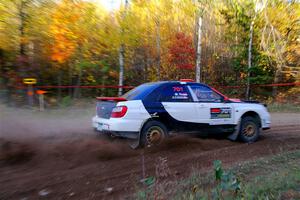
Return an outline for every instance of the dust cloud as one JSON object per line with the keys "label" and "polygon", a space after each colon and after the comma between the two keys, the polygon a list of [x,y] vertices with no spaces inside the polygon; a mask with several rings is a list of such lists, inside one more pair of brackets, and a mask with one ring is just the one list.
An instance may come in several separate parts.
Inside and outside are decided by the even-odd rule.
{"label": "dust cloud", "polygon": [[103,161],[136,155],[138,153],[129,148],[125,140],[113,140],[105,136],[101,136],[92,129],[91,120],[94,114],[94,108],[80,109],[71,109],[55,110],[42,112],[25,109],[7,108],[2,106],[0,109],[1,113],[0,124],[0,159],[6,163],[22,163],[33,159],[39,163],[55,162],[70,162],[76,165],[85,164],[97,161]]}

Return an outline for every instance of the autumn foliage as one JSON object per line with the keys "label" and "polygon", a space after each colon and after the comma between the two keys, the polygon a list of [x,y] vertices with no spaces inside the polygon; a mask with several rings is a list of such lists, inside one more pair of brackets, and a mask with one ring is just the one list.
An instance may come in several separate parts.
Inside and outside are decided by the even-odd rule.
{"label": "autumn foliage", "polygon": [[74,26],[78,20],[80,16],[80,5],[69,0],[63,0],[57,7],[54,12],[52,16],[53,21],[50,27],[50,32],[53,36],[54,43],[51,47],[52,52],[51,55],[51,59],[59,63],[63,63],[67,61],[74,52],[76,48],[78,36],[74,30]]}
{"label": "autumn foliage", "polygon": [[171,45],[169,49],[169,60],[170,64],[178,68],[179,69],[187,69],[191,70],[194,69],[195,63],[195,50],[193,46],[193,42],[192,37],[185,34],[185,33],[180,32],[175,34],[175,37],[171,43]]}
{"label": "autumn foliage", "polygon": [[[181,78],[190,78],[195,79],[196,55],[196,48],[200,47],[201,53],[197,61],[201,68],[201,81],[208,84],[231,86],[237,85],[242,86],[247,83],[248,75],[251,84],[268,84],[282,82],[300,82],[300,2],[283,0],[263,1],[265,5],[258,11],[257,6],[260,1],[250,0],[210,1],[174,0],[129,0],[127,7],[124,0],[117,1],[99,0],[0,0],[0,81],[5,91],[12,91],[12,83],[20,82],[23,77],[36,77],[39,85],[70,85],[74,86],[91,85],[119,85],[121,66],[124,66],[124,85],[138,85],[142,83],[160,80],[177,80]],[[117,95],[117,90],[91,89],[83,89],[81,91],[71,88],[61,90],[51,89],[48,95],[68,95],[73,97],[88,96],[113,96]],[[265,88],[252,87],[252,98],[261,97],[268,99],[271,95],[276,99],[271,87]],[[253,22],[253,28],[252,55],[251,59],[252,67],[248,69],[248,50],[250,38],[250,26]],[[244,88],[225,91],[237,97],[244,97]],[[292,88],[278,88],[278,93],[290,91],[298,96],[299,91]],[[201,15],[202,27],[198,24]],[[113,1],[110,8],[105,7]]]}

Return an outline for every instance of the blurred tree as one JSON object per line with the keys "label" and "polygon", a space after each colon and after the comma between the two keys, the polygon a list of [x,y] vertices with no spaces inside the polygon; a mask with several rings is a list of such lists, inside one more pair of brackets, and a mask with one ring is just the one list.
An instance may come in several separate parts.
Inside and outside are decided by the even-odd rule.
{"label": "blurred tree", "polygon": [[[181,72],[182,73],[177,74],[177,79],[184,78],[189,78],[189,72],[194,69],[195,57],[195,50],[193,46],[193,41],[191,36],[187,36],[185,33],[179,32],[180,33],[176,33],[175,37],[171,43],[171,45],[169,48],[169,60],[170,66],[178,68]],[[180,75],[184,75],[181,78]]]}
{"label": "blurred tree", "polygon": [[[300,31],[300,6],[299,2],[293,1],[267,1],[268,7],[264,10],[262,18],[262,27],[261,41],[260,45],[262,49],[265,53],[271,59],[275,61],[275,66],[274,84],[285,80],[283,79],[290,79],[295,80],[300,70],[299,66],[300,50],[300,43],[299,39]],[[273,87],[273,96],[276,96],[277,92],[277,87]]]}
{"label": "blurred tree", "polygon": [[[124,62],[125,50],[125,46],[124,41],[122,41],[121,42],[119,49],[119,67],[120,65],[119,72],[119,86],[124,86],[123,85],[124,75]],[[125,21],[129,5],[128,0],[125,0],[124,5],[124,9],[121,14],[121,20],[122,20],[120,24],[120,35],[121,41],[124,35],[126,30],[124,26],[123,25]],[[124,88],[120,87],[118,91],[118,95],[121,96]]]}
{"label": "blurred tree", "polygon": [[[299,21],[300,13],[300,1],[272,0],[262,0],[265,4],[260,13],[255,8],[259,0],[218,0],[214,1],[198,0],[139,0],[123,1],[122,7],[111,10],[107,10],[95,1],[86,0],[0,0],[0,48],[2,52],[1,69],[7,78],[11,73],[17,81],[23,76],[33,76],[39,79],[38,83],[42,85],[99,85],[103,84],[120,85],[138,85],[146,81],[166,80],[190,77],[195,77],[208,84],[225,85],[247,85],[247,77],[251,84],[299,81],[300,35]],[[56,91],[57,93],[77,97],[84,95],[96,95],[94,90],[89,90],[69,89]],[[123,91],[98,89],[96,93],[103,95],[114,95]],[[244,96],[247,91],[238,90],[229,91]],[[270,93],[267,88],[262,90],[266,95]],[[277,88],[273,87],[273,94],[275,97]]]}

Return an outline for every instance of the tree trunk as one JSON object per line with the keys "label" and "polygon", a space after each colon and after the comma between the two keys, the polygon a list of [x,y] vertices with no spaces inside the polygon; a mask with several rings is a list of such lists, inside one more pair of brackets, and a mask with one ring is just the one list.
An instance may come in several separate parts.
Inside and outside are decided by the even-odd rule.
{"label": "tree trunk", "polygon": [[158,18],[156,21],[156,51],[157,55],[156,56],[157,72],[157,80],[160,80],[161,76],[160,72],[161,58],[161,46],[160,42],[161,44],[160,31],[160,22]]}
{"label": "tree trunk", "polygon": [[201,43],[202,33],[202,18],[201,14],[198,18],[198,27],[197,40],[197,44],[196,61],[196,82],[200,82],[201,80],[201,49],[202,51],[201,47],[202,41]]}
{"label": "tree trunk", "polygon": [[119,51],[119,67],[120,65],[119,73],[119,86],[120,86],[118,90],[118,96],[121,96],[123,92],[123,87],[122,89],[123,84],[124,74],[124,55],[125,51],[124,48],[124,44],[121,44]]}
{"label": "tree trunk", "polygon": [[57,79],[58,83],[58,87],[59,85],[57,93],[58,94],[57,99],[58,97],[58,102],[60,102],[62,97],[62,88],[61,90],[62,82],[62,72],[60,68],[59,70]]}
{"label": "tree trunk", "polygon": [[21,56],[25,55],[25,47],[24,40],[25,30],[24,32],[25,28],[25,18],[24,7],[24,3],[25,2],[21,1],[19,12],[20,24],[19,28],[20,34],[19,48],[19,52]]}
{"label": "tree trunk", "polygon": [[[102,77],[102,82],[100,83],[104,86],[106,82],[106,78],[104,74]],[[101,96],[106,96],[105,93],[105,89],[103,86],[101,89]]]}
{"label": "tree trunk", "polygon": [[[237,49],[238,51],[237,45],[238,47],[238,38],[237,27],[235,30],[235,45],[234,58],[235,62],[237,59],[238,53]],[[235,70],[234,69],[235,73],[235,83],[238,83],[239,77],[239,73],[241,72],[239,72]]]}
{"label": "tree trunk", "polygon": [[[69,85],[73,85],[73,75],[72,68],[69,62],[67,63],[68,71]],[[69,89],[68,87],[68,94],[70,97],[71,99],[72,95],[73,89],[74,91],[73,97],[75,97],[75,92],[76,88],[74,89],[70,87]]]}
{"label": "tree trunk", "polygon": [[[237,48],[238,44],[238,36],[237,27],[235,27],[235,47],[234,56],[236,60],[238,53],[237,49],[238,50]],[[236,7],[235,10],[235,23],[238,24],[238,12]]]}
{"label": "tree trunk", "polygon": [[81,96],[81,91],[80,87],[78,86],[82,86],[81,85],[82,73],[82,69],[83,68],[79,67],[79,72],[78,74],[76,86],[77,86],[79,87],[76,87],[74,90],[74,98],[80,98]]}
{"label": "tree trunk", "polygon": [[249,44],[248,49],[248,65],[247,80],[246,97],[246,99],[250,99],[250,78],[251,74],[250,72],[252,65],[252,47],[253,37],[253,33],[254,19],[251,21],[250,28]]}
{"label": "tree trunk", "polygon": [[149,59],[150,56],[148,50],[149,49],[146,49],[145,54],[145,58],[143,59],[145,59],[144,63],[145,61],[144,70],[144,78],[143,76],[144,82],[147,82],[148,78],[148,67],[150,64],[150,57]]}
{"label": "tree trunk", "polygon": [[[275,74],[274,81],[275,85],[277,83],[279,83],[282,70],[282,65],[280,64],[278,64],[277,67]],[[277,95],[277,88],[278,88],[277,86],[273,86],[272,91],[272,95],[274,99],[275,99],[275,98]]]}
{"label": "tree trunk", "polygon": [[[76,86],[79,86],[75,88],[74,89],[73,97],[76,98],[80,98],[81,96],[81,90],[80,85],[81,87],[82,71],[82,66],[79,64],[78,67],[79,65],[79,70],[76,82]],[[81,63],[83,59],[82,54],[83,56],[83,50],[82,52],[83,47],[81,46],[83,46],[79,41],[78,45],[79,49],[78,47],[79,53],[78,58],[79,62],[80,64]],[[69,69],[71,69],[70,73],[71,77],[70,78],[72,84],[72,76],[73,68],[70,66],[69,65]],[[73,69],[76,70],[78,69]],[[74,63],[73,64],[74,66]]]}
{"label": "tree trunk", "polygon": [[[119,49],[119,83],[118,96],[121,96],[123,92],[123,87],[122,89],[124,78],[124,63],[125,47],[123,40],[122,42]],[[122,20],[124,20],[125,19],[128,6],[128,0],[125,0],[125,10],[122,16]],[[124,33],[124,29],[125,28],[121,27],[121,37]]]}

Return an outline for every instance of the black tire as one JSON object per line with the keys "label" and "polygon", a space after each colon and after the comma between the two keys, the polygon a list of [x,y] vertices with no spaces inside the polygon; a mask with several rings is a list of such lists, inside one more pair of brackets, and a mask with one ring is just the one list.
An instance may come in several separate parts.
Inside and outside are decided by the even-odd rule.
{"label": "black tire", "polygon": [[140,139],[140,146],[142,147],[146,147],[157,146],[161,144],[166,137],[168,132],[166,126],[160,122],[158,121],[150,121],[146,123],[142,129]]}
{"label": "black tire", "polygon": [[253,117],[249,116],[245,116],[247,117],[243,117],[241,121],[241,125],[239,135],[239,139],[243,142],[247,143],[251,143],[255,142],[258,138],[260,134],[260,132],[259,121]]}

